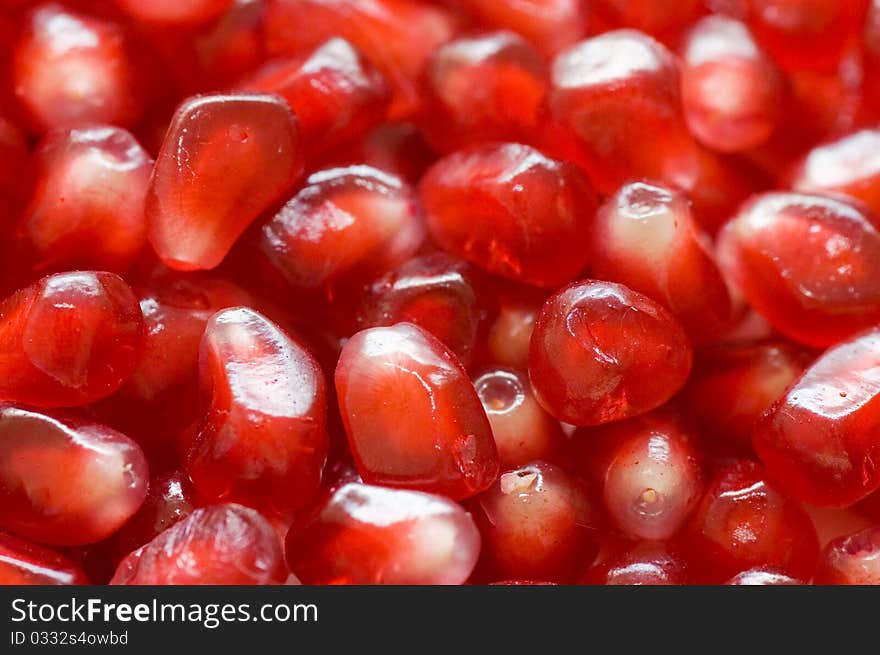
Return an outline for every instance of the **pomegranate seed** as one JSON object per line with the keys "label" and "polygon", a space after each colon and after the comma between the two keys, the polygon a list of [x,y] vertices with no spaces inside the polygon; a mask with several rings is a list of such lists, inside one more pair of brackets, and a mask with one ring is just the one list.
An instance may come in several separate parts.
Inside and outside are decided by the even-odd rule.
{"label": "pomegranate seed", "polygon": [[144,199],[153,161],[129,132],[113,126],[50,131],[36,148],[32,159],[31,182],[27,191],[28,201],[15,230],[15,247],[34,271],[69,270],[78,268],[120,271],[127,271],[145,244]]}
{"label": "pomegranate seed", "polygon": [[745,0],[748,21],[758,40],[774,59],[786,68],[818,70],[833,70],[840,60],[850,40],[854,39],[864,23],[868,0],[850,0],[843,2],[832,0]]}
{"label": "pomegranate seed", "polygon": [[696,20],[704,10],[703,0],[594,0],[590,4],[591,11],[602,21],[610,26],[634,28],[666,41],[672,41],[689,24]]}
{"label": "pomegranate seed", "polygon": [[288,577],[280,542],[270,523],[254,510],[236,504],[222,504],[195,510],[191,515],[160,534],[148,543],[130,554],[120,563],[110,583],[116,585],[262,585],[283,583]]}
{"label": "pomegranate seed", "polygon": [[445,498],[415,491],[391,489],[349,482],[337,489],[309,520],[300,525],[294,524],[287,536],[286,551],[292,570],[304,584],[337,584],[384,585],[417,584],[423,585],[462,584],[467,580],[476,562],[480,547],[480,535],[470,515],[459,506]]}
{"label": "pomegranate seed", "polygon": [[8,215],[14,207],[17,197],[21,171],[28,156],[28,149],[24,134],[14,123],[0,115],[0,229],[4,230]]}
{"label": "pomegranate seed", "polygon": [[540,53],[521,37],[511,32],[496,32],[474,37],[462,37],[443,45],[434,54],[425,73],[425,108],[420,119],[429,140],[439,151],[448,152],[474,144],[498,141],[526,142],[535,138],[542,115],[542,106],[548,86],[549,76],[546,63]]}
{"label": "pomegranate seed", "polygon": [[817,146],[808,152],[791,175],[792,188],[808,193],[831,194],[841,194],[865,203],[872,211],[880,213],[880,135],[880,129],[863,129],[827,143]]}
{"label": "pomegranate seed", "polygon": [[583,175],[571,164],[550,159],[528,146],[517,144],[490,144],[458,152],[441,159],[425,174],[420,187],[431,235],[440,246],[497,275],[529,284],[551,288],[572,280],[584,269],[589,257],[587,247],[596,206],[595,195]]}
{"label": "pomegranate seed", "polygon": [[689,409],[699,421],[705,434],[712,437],[712,446],[729,447],[747,454],[751,447],[751,437],[758,420],[802,373],[811,360],[809,353],[784,341],[775,340],[767,342],[747,342],[721,345],[698,353],[693,373],[684,394]]}
{"label": "pomegranate seed", "polygon": [[384,79],[374,66],[364,59],[354,47],[343,39],[335,38],[328,41],[307,55],[296,59],[273,60],[254,73],[238,86],[247,90],[278,94],[286,100],[298,118],[305,151],[313,156],[361,136],[384,120],[391,100],[390,92]]}
{"label": "pomegranate seed", "polygon": [[816,584],[833,585],[880,585],[880,526],[866,529],[853,535],[839,538],[828,544],[822,553],[815,579]]}
{"label": "pomegranate seed", "polygon": [[143,322],[136,298],[122,279],[112,273],[72,272],[48,276],[0,302],[0,401],[19,402],[41,407],[56,407],[84,405],[108,396],[118,389],[132,373],[141,350]]}
{"label": "pomegranate seed", "polygon": [[483,24],[493,28],[510,30],[523,36],[546,55],[551,56],[560,50],[573,44],[586,34],[587,16],[581,0],[531,0],[524,2],[517,0],[458,0],[458,4]]}
{"label": "pomegranate seed", "polygon": [[880,457],[880,437],[874,410],[880,396],[880,383],[875,374],[876,363],[880,357],[880,330],[872,329],[829,349],[810,366],[759,424],[753,438],[755,450],[775,479],[792,495],[804,501],[821,506],[846,507],[867,496],[880,487],[880,470],[875,463]]}
{"label": "pomegranate seed", "polygon": [[232,0],[189,0],[182,2],[175,0],[116,0],[119,5],[135,19],[146,22],[166,24],[184,24],[203,23],[218,17],[230,7]]}
{"label": "pomegranate seed", "polygon": [[0,533],[0,585],[84,585],[89,583],[85,575],[75,564],[64,557],[48,549],[7,534]]}
{"label": "pomegranate seed", "polygon": [[779,331],[792,339],[811,346],[825,347],[876,323],[880,317],[880,269],[880,234],[873,223],[874,218],[858,207],[834,199],[811,195],[773,192],[759,195],[750,200],[724,228],[719,238],[719,261],[738,285],[751,305]]}
{"label": "pomegranate seed", "polygon": [[144,84],[122,27],[112,22],[71,11],[55,3],[43,3],[34,8],[24,20],[24,30],[14,45],[12,65],[13,88],[31,129],[39,133],[54,128],[68,128],[96,123],[127,127],[133,125],[143,113],[146,101]]}
{"label": "pomegranate seed", "polygon": [[498,475],[499,463],[490,425],[476,392],[465,371],[452,353],[432,335],[413,324],[401,323],[392,327],[367,329],[354,335],[343,348],[335,376],[339,405],[349,442],[361,476],[366,483],[409,488],[459,499],[479,493],[493,483]]}
{"label": "pomegranate seed", "polygon": [[149,491],[141,507],[109,540],[116,563],[134,550],[146,544],[170,527],[191,515],[196,508],[195,492],[188,477],[180,471],[172,471],[153,478],[149,483]]}
{"label": "pomegranate seed", "polygon": [[767,568],[755,568],[740,573],[733,577],[725,583],[726,585],[749,586],[769,586],[803,585],[804,582],[792,577],[781,571]]}
{"label": "pomegranate seed", "polygon": [[97,542],[112,534],[138,510],[147,493],[148,475],[146,459],[138,446],[125,436],[107,427],[66,414],[45,414],[3,405],[0,409],[0,526],[25,538],[48,544],[77,545]]}
{"label": "pomegranate seed", "polygon": [[700,231],[690,211],[688,200],[684,194],[662,186],[643,182],[625,184],[598,212],[593,239],[594,246],[591,271],[596,277],[622,283],[664,305],[680,322],[694,342],[699,343],[717,338],[718,332],[730,321],[731,303],[725,282],[709,251],[708,237]]}
{"label": "pomegranate seed", "polygon": [[621,531],[633,539],[666,540],[676,533],[700,499],[703,491],[703,479],[696,436],[691,426],[675,412],[661,410],[642,416],[598,428],[578,430],[574,436],[578,449],[586,454],[581,460],[581,466],[588,479],[592,477],[602,491],[606,510]]}
{"label": "pomegranate seed", "polygon": [[358,323],[361,328],[388,326],[401,322],[410,322],[426,330],[436,337],[457,356],[462,365],[469,366],[479,333],[487,316],[485,293],[480,275],[467,263],[441,252],[437,252],[412,259],[373,283],[361,304],[358,314]]}
{"label": "pomegranate seed", "polygon": [[718,583],[754,566],[767,566],[780,569],[792,577],[808,580],[812,577],[819,550],[818,538],[810,518],[797,503],[787,498],[769,482],[760,466],[748,460],[742,460],[729,465],[718,472],[688,525],[685,543],[688,557],[705,581]]}
{"label": "pomegranate seed", "polygon": [[424,238],[424,225],[420,207],[409,185],[397,177],[367,166],[354,166],[317,172],[308,178],[306,186],[263,227],[260,246],[270,260],[294,286],[309,289],[325,289],[331,297],[335,286],[381,274],[409,259],[419,248]]}
{"label": "pomegranate seed", "polygon": [[576,425],[595,425],[639,415],[660,406],[679,390],[687,378],[692,363],[692,350],[684,331],[671,315],[658,304],[622,285],[588,280],[567,287],[548,300],[537,319],[531,341],[529,372],[536,396],[544,408],[560,420]]}
{"label": "pomegranate seed", "polygon": [[696,146],[685,125],[681,102],[678,65],[673,54],[648,36],[633,30],[618,30],[588,39],[561,53],[553,62],[549,105],[555,116],[581,139],[587,151],[590,178],[602,193],[611,194],[628,179],[645,177],[690,189],[696,180],[698,167]]}
{"label": "pomegranate seed", "polygon": [[880,88],[877,83],[880,79],[880,0],[871,0],[867,16],[863,39],[863,68],[864,80],[863,91],[865,95],[865,101],[875,112],[880,110]]}
{"label": "pomegranate seed", "polygon": [[785,80],[773,63],[760,49],[754,41],[747,27],[742,22],[719,16],[710,16],[699,21],[692,29],[683,48],[682,93],[684,110],[688,126],[695,137],[708,147],[721,152],[739,152],[756,147],[767,141],[782,118],[786,96]]}
{"label": "pomegranate seed", "polygon": [[274,55],[291,55],[313,48],[334,36],[342,37],[359,49],[382,73],[393,88],[395,97],[391,110],[391,118],[403,118],[417,109],[419,102],[417,80],[433,50],[452,37],[454,29],[453,18],[442,8],[417,0],[267,0],[267,11],[265,19],[266,41],[270,53]]}
{"label": "pomegranate seed", "polygon": [[520,288],[511,293],[503,293],[499,295],[500,306],[496,317],[489,329],[487,344],[489,355],[493,362],[518,370],[526,370],[528,365],[528,356],[531,337],[536,319],[546,298],[545,294]]}
{"label": "pomegranate seed", "polygon": [[412,184],[417,184],[424,172],[434,160],[436,155],[427,144],[421,133],[411,123],[385,123],[369,133],[359,142],[346,146],[332,161],[338,165],[349,166],[355,164],[364,164],[397,176]]}
{"label": "pomegranate seed", "polygon": [[483,539],[482,568],[496,580],[515,577],[554,582],[571,582],[578,569],[590,564],[597,551],[596,538],[596,513],[586,493],[573,478],[557,467],[543,462],[535,462],[504,473],[494,485],[475,500],[475,517]]}
{"label": "pomegranate seed", "polygon": [[559,465],[567,464],[568,443],[559,423],[543,410],[534,397],[527,377],[513,370],[495,367],[476,378],[474,385],[490,423],[499,458],[501,468],[506,470],[540,460]]}
{"label": "pomegranate seed", "polygon": [[149,238],[160,257],[168,266],[180,270],[210,269],[218,266],[246,227],[288,191],[302,172],[301,149],[296,121],[285,102],[274,96],[241,94],[193,97],[179,106],[171,122],[151,177],[146,208]]}
{"label": "pomegranate seed", "polygon": [[303,506],[318,489],[328,449],[325,382],[319,365],[310,354],[261,314],[246,308],[235,308],[221,311],[209,320],[202,339],[200,356],[201,382],[208,405],[199,433],[186,458],[186,469],[200,495],[214,500],[233,499],[282,515]]}
{"label": "pomegranate seed", "polygon": [[263,34],[263,19],[265,4],[263,0],[234,0],[229,10],[220,20],[198,36],[195,43],[196,52],[201,68],[217,88],[228,86],[260,66],[266,56]]}
{"label": "pomegranate seed", "polygon": [[579,580],[580,584],[615,586],[622,585],[656,586],[661,585],[683,585],[688,583],[687,565],[678,553],[673,551],[665,544],[647,541],[637,543],[595,564],[583,574]]}

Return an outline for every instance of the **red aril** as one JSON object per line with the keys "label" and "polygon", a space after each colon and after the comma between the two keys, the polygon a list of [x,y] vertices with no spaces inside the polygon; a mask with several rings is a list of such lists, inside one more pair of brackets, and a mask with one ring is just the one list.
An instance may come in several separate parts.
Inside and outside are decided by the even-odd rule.
{"label": "red aril", "polygon": [[345,146],[328,158],[333,165],[367,165],[394,175],[412,184],[417,184],[424,172],[434,161],[436,155],[426,142],[421,132],[410,123],[386,122],[371,131],[361,140]]}
{"label": "red aril", "polygon": [[232,0],[187,0],[183,2],[176,0],[116,0],[121,8],[137,20],[152,23],[160,23],[164,25],[183,25],[203,23],[218,17],[230,7]]}
{"label": "red aril", "polygon": [[358,325],[362,328],[388,326],[403,322],[413,323],[431,333],[453,351],[463,365],[467,367],[470,363],[477,340],[488,314],[488,298],[479,272],[465,262],[442,252],[437,252],[413,258],[374,282],[365,294],[358,311]]}
{"label": "red aril", "polygon": [[810,580],[815,567],[819,550],[818,539],[811,520],[800,505],[785,496],[767,478],[766,474],[758,464],[742,459],[719,470],[689,523],[684,537],[687,557],[693,563],[701,581],[716,584],[754,566],[775,567],[796,578]]}
{"label": "red aril", "polygon": [[444,9],[420,0],[268,0],[265,20],[266,42],[271,55],[293,55],[313,48],[332,37],[342,37],[354,45],[381,71],[392,87],[395,97],[391,110],[392,118],[403,118],[417,109],[420,101],[417,80],[433,50],[452,37],[455,26],[452,16]]}
{"label": "red aril", "polygon": [[665,41],[673,42],[683,29],[695,21],[705,10],[703,0],[593,0],[589,4],[590,11],[604,23],[614,27],[626,27],[633,28]]}
{"label": "red aril", "polygon": [[804,585],[804,581],[794,578],[782,571],[770,568],[762,567],[747,570],[736,575],[726,582],[725,585],[746,586],[781,586]]}
{"label": "red aril", "polygon": [[690,371],[692,360],[692,348],[681,326],[662,306],[622,285],[598,281],[586,280],[567,287],[549,299],[541,310],[532,333],[529,361],[529,373],[536,396],[543,407],[559,420],[576,425],[596,425],[639,415],[662,405],[682,387]]}
{"label": "red aril", "polygon": [[852,535],[838,538],[827,545],[821,554],[818,568],[815,577],[815,583],[825,585],[880,585],[880,526],[869,528]]}
{"label": "red aril", "polygon": [[145,245],[144,201],[153,160],[127,131],[118,128],[94,127],[48,132],[33,153],[26,202],[13,233],[14,244],[23,263],[34,272],[81,269],[109,270],[123,272],[128,269]]}
{"label": "red aril", "polygon": [[632,30],[616,30],[585,40],[558,55],[553,63],[549,104],[554,116],[577,135],[585,148],[587,170],[591,179],[601,193],[610,194],[626,181],[633,178],[648,178],[690,189],[698,176],[697,147],[686,127],[681,104],[679,71],[675,56],[659,43],[642,33]]}
{"label": "red aril", "polygon": [[90,584],[84,573],[72,562],[65,557],[48,549],[8,534],[0,533],[0,585],[82,585]]}
{"label": "red aril", "polygon": [[85,405],[110,395],[122,386],[134,369],[141,351],[143,338],[143,318],[135,296],[124,280],[111,273],[81,271],[48,276],[0,302],[0,401],[23,403],[40,407],[57,407]]}
{"label": "red aril", "polygon": [[425,230],[421,208],[411,187],[400,178],[368,166],[352,166],[321,171],[311,175],[304,186],[262,229],[260,245],[264,254],[293,286],[304,289],[323,290],[332,298],[336,286],[344,286],[371,279],[401,264],[415,254],[423,242]]}
{"label": "red aril", "polygon": [[475,390],[464,369],[451,352],[431,334],[410,323],[401,323],[392,327],[364,329],[348,340],[341,353],[335,376],[339,407],[358,470],[365,482],[441,494],[457,499],[469,497],[485,489],[495,481],[499,468],[498,457],[489,422]]}
{"label": "red aril", "polygon": [[698,140],[709,148],[722,152],[739,152],[756,147],[768,140],[783,116],[787,91],[784,77],[774,64],[760,49],[754,41],[747,27],[741,22],[720,16],[710,16],[699,21],[691,30],[683,47],[682,96],[686,120],[690,130]]}
{"label": "red aril", "polygon": [[874,328],[829,349],[816,360],[762,419],[754,432],[753,443],[756,451],[772,476],[795,498],[821,506],[844,507],[855,503],[880,487],[880,470],[875,463],[880,457],[880,434],[877,409],[880,405],[880,379],[877,372],[880,359],[880,330]]}
{"label": "red aril", "polygon": [[618,282],[664,305],[681,323],[694,343],[703,343],[716,339],[720,331],[730,322],[732,307],[726,284],[713,258],[710,240],[700,229],[693,217],[687,197],[683,193],[661,185],[645,182],[633,182],[625,185],[601,207],[597,215],[592,241],[593,246],[591,272],[596,278]]}
{"label": "red aril", "polygon": [[518,0],[458,0],[457,4],[463,8],[484,26],[499,29],[507,29],[522,35],[547,56],[551,56],[560,50],[576,42],[586,34],[588,15],[581,0],[532,0],[525,2]]}
{"label": "red aril", "polygon": [[390,91],[383,77],[348,41],[334,37],[306,55],[290,59],[278,59],[270,61],[237,85],[241,88],[251,91],[277,94],[284,98],[297,117],[303,141],[303,147],[309,159],[362,136],[385,119],[391,99]]}
{"label": "red aril", "polygon": [[596,205],[595,194],[583,174],[572,164],[548,158],[529,146],[509,143],[477,146],[446,156],[433,165],[422,179],[420,190],[431,235],[438,245],[494,274],[531,285],[553,288],[575,279],[588,263],[588,247]]}
{"label": "red aril", "polygon": [[201,384],[205,400],[204,415],[198,434],[188,451],[185,462],[186,469],[199,495],[213,501],[232,500],[257,507],[273,514],[285,515],[305,505],[318,490],[328,448],[325,381],[319,365],[307,351],[261,314],[245,307],[222,310],[209,320],[202,339],[200,356]]}
{"label": "red aril", "polygon": [[10,406],[0,406],[0,528],[11,531],[25,538],[47,544],[72,545],[95,543],[114,533],[138,510],[147,493],[148,475],[146,459],[138,446],[122,434],[102,425],[68,414],[45,414]]}
{"label": "red aril", "polygon": [[143,113],[146,101],[144,83],[123,28],[116,23],[74,12],[56,3],[43,3],[34,8],[24,20],[22,33],[13,46],[12,65],[12,83],[19,104],[28,121],[28,127],[38,134],[53,128],[68,128],[98,123],[126,127],[133,125]]}
{"label": "red aril", "polygon": [[475,517],[483,539],[481,572],[491,579],[500,580],[514,578],[555,582],[572,582],[579,568],[590,564],[596,553],[597,514],[587,494],[577,481],[561,469],[543,462],[535,462],[503,473],[498,481],[474,501]]}
{"label": "red aril", "polygon": [[247,226],[292,188],[303,169],[301,146],[296,120],[285,102],[276,96],[239,94],[200,96],[187,99],[177,108],[156,161],[148,191],[146,209],[149,240],[164,263],[177,270],[203,270],[217,267]]}
{"label": "red aril", "polygon": [[603,556],[578,579],[579,584],[612,586],[627,585],[649,586],[683,585],[688,583],[688,573],[687,564],[679,553],[664,543],[645,541],[632,544],[626,544],[623,548]]}
{"label": "red aril", "polygon": [[499,308],[496,316],[489,329],[487,340],[488,355],[492,362],[519,370],[526,370],[528,366],[528,356],[531,337],[536,319],[546,298],[546,293],[524,288],[518,288],[509,292],[502,291],[498,297]]}
{"label": "red aril", "polygon": [[414,491],[390,489],[357,483],[341,485],[305,522],[294,524],[287,536],[286,554],[292,570],[304,584],[418,585],[463,584],[469,577],[480,551],[480,536],[470,515],[459,506],[444,497]]}
{"label": "red aril", "polygon": [[281,584],[287,579],[288,573],[279,539],[270,523],[254,510],[233,504],[221,504],[195,510],[191,515],[157,536],[150,542],[128,555],[119,565],[110,583],[114,585],[256,585]]}
{"label": "red aril", "polygon": [[747,202],[725,227],[719,237],[719,262],[740,289],[751,306],[763,315],[781,333],[796,341],[815,347],[826,347],[876,323],[880,318],[880,236],[873,216],[858,206],[824,196],[779,192],[759,194]]}
{"label": "red aril", "polygon": [[227,87],[258,67],[266,57],[266,50],[263,37],[263,18],[265,7],[264,0],[234,0],[229,10],[207,30],[200,32],[194,44],[200,68],[208,78],[219,88]]}
{"label": "red aril", "polygon": [[424,76],[425,103],[419,120],[430,143],[442,152],[448,152],[470,145],[496,141],[529,142],[535,140],[542,118],[542,106],[548,86],[549,76],[546,63],[540,53],[520,36],[511,32],[502,31],[469,37],[460,37],[441,46],[433,55]]}
{"label": "red aril", "polygon": [[475,379],[474,385],[490,423],[502,470],[514,468],[539,460],[562,466],[568,465],[568,442],[559,423],[540,406],[534,397],[527,376],[511,369],[495,368],[483,373]]}
{"label": "red aril", "polygon": [[797,166],[790,177],[792,188],[802,192],[834,195],[838,194],[853,198],[866,204],[872,211],[880,213],[880,130],[876,129],[866,128],[816,146],[809,151]]}

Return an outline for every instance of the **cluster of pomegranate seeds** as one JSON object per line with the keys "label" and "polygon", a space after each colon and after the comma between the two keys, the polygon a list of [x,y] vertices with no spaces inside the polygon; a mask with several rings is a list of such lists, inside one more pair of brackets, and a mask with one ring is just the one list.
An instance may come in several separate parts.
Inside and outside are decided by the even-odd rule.
{"label": "cluster of pomegranate seeds", "polygon": [[880,584],[880,3],[875,0],[117,0],[15,0],[0,6],[0,163],[0,584],[444,584],[739,585]]}

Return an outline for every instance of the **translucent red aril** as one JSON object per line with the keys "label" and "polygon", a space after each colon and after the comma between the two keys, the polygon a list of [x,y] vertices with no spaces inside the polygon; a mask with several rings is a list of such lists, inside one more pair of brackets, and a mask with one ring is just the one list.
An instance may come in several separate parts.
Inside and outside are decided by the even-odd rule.
{"label": "translucent red aril", "polygon": [[579,568],[590,564],[597,551],[596,538],[597,516],[589,498],[580,484],[561,469],[543,462],[535,462],[504,473],[494,485],[476,499],[475,515],[483,540],[481,571],[492,579],[500,580],[518,577],[524,579],[557,582],[572,582]]}
{"label": "translucent red aril", "polygon": [[89,584],[86,576],[76,565],[65,557],[48,549],[8,534],[0,533],[0,585],[80,585]]}
{"label": "translucent red aril", "polygon": [[586,149],[588,171],[593,182],[602,193],[610,194],[630,178],[649,178],[691,189],[697,177],[697,150],[685,124],[681,103],[678,65],[673,54],[648,36],[633,30],[618,30],[585,40],[560,54],[553,63],[549,104],[555,117],[574,132],[581,140]]}
{"label": "translucent red aril", "polygon": [[864,21],[868,0],[849,0],[842,2],[835,0],[746,0],[747,20],[760,43],[776,61],[787,68],[831,71],[835,69],[850,42],[858,37]]}
{"label": "translucent red aril", "polygon": [[421,585],[462,584],[469,578],[480,551],[480,535],[470,515],[459,506],[443,497],[414,491],[391,489],[350,482],[338,488],[310,518],[301,524],[295,523],[288,534],[286,545],[287,559],[293,571],[304,584]]}
{"label": "translucent red aril", "polygon": [[18,198],[21,172],[28,157],[28,148],[24,133],[16,125],[0,114],[0,229],[5,230],[6,221]]}
{"label": "translucent red aril", "polygon": [[31,270],[39,272],[53,270],[89,269],[126,271],[145,245],[144,199],[153,161],[129,132],[115,127],[89,127],[77,129],[52,131],[38,145],[33,155],[26,203],[13,234],[15,248]]}
{"label": "translucent red aril", "polygon": [[144,85],[124,31],[120,25],[101,19],[73,12],[55,3],[44,3],[34,8],[25,19],[25,28],[13,47],[12,75],[15,94],[32,130],[40,132],[53,128],[73,127],[96,123],[127,127],[133,125],[143,113],[145,102]]}
{"label": "translucent red aril", "polygon": [[880,234],[874,224],[874,217],[858,207],[832,198],[813,195],[774,192],[759,195],[751,199],[725,227],[719,237],[719,261],[741,290],[752,307],[762,314],[781,333],[799,342],[818,347],[826,347],[880,321]]}
{"label": "translucent red aril", "polygon": [[880,526],[872,527],[852,535],[838,538],[827,545],[820,557],[820,562],[815,577],[815,584],[832,585],[880,585]]}
{"label": "translucent red aril", "polygon": [[98,272],[72,272],[48,276],[0,302],[0,401],[19,402],[41,407],[56,407],[84,405],[108,396],[119,388],[133,372],[142,346],[143,319],[135,296],[123,280],[114,274]]}
{"label": "translucent red aril", "polygon": [[816,505],[841,507],[851,505],[880,487],[880,468],[876,464],[880,455],[880,434],[877,411],[880,406],[880,381],[876,372],[880,357],[880,330],[874,328],[828,350],[809,367],[758,425],[753,438],[754,447],[770,473],[793,496]]}
{"label": "translucent red aril", "polygon": [[640,30],[658,38],[672,40],[689,24],[696,20],[705,10],[702,0],[593,0],[589,5],[590,11],[606,24],[617,27],[628,27]]}
{"label": "translucent red aril", "polygon": [[421,208],[411,187],[400,178],[368,166],[352,166],[321,171],[311,175],[302,189],[263,227],[260,244],[263,251],[278,270],[296,287],[326,291],[332,296],[334,287],[377,276],[401,264],[415,254],[424,240],[425,230]]}
{"label": "translucent red aril", "polygon": [[116,0],[119,5],[134,18],[138,20],[151,23],[174,24],[190,24],[207,22],[219,16],[231,6],[233,0],[189,0],[182,2],[175,0]]}
{"label": "translucent red aril", "polygon": [[373,283],[365,295],[358,312],[358,323],[361,328],[388,326],[401,322],[410,322],[431,333],[452,350],[464,366],[469,365],[482,326],[488,314],[486,293],[478,272],[465,262],[442,252],[415,257]]}
{"label": "translucent red aril", "polygon": [[744,23],[720,16],[711,16],[701,20],[692,29],[683,48],[682,95],[687,124],[695,137],[708,147],[721,152],[739,152],[759,146],[769,138],[782,118],[785,109],[786,91],[785,80],[774,64],[759,48]]}
{"label": "translucent red aril", "polygon": [[842,194],[863,202],[875,213],[880,213],[880,130],[866,128],[817,146],[809,151],[790,176],[792,186],[797,190],[810,193],[831,194]]}
{"label": "translucent red aril", "polygon": [[717,584],[743,571],[756,566],[776,567],[793,577],[808,580],[812,577],[819,551],[818,539],[810,518],[798,504],[781,493],[768,479],[759,464],[742,459],[719,470],[688,525],[685,540],[688,558],[694,565],[703,581]]}
{"label": "translucent red aril", "polygon": [[681,388],[691,370],[692,348],[681,326],[662,306],[622,285],[606,282],[588,280],[573,284],[550,298],[541,310],[532,335],[529,362],[530,377],[538,400],[556,418],[575,425],[596,425],[642,414],[663,404]]}
{"label": "translucent red aril", "polygon": [[148,476],[146,459],[138,446],[122,434],[104,426],[68,414],[43,414],[10,406],[0,406],[0,528],[42,543],[64,545],[77,545],[97,542],[112,534],[138,510],[147,492]]}
{"label": "translucent red aril", "polygon": [[291,55],[313,48],[332,37],[339,36],[350,42],[378,67],[394,89],[395,99],[391,109],[392,117],[399,118],[412,113],[419,105],[417,79],[434,49],[452,37],[455,23],[449,13],[441,8],[419,0],[268,0],[265,20],[266,42],[270,53],[274,55]]}
{"label": "translucent red aril", "polygon": [[510,469],[539,460],[566,466],[568,444],[559,422],[544,411],[534,398],[527,376],[510,369],[496,368],[483,373],[473,382],[490,422],[502,469]]}
{"label": "translucent red aril", "polygon": [[199,509],[126,557],[119,565],[110,583],[116,585],[262,585],[283,583],[288,576],[280,541],[271,524],[254,510],[233,504],[222,504]]}
{"label": "translucent red aril", "polygon": [[712,447],[731,448],[747,452],[751,447],[751,438],[757,421],[801,374],[812,358],[809,353],[784,341],[770,341],[727,344],[700,351],[697,355],[693,373],[684,394],[688,408],[699,421],[705,435],[710,438]]}
{"label": "translucent red aril", "polygon": [[292,59],[272,60],[239,84],[240,88],[261,92],[278,94],[286,100],[297,117],[306,152],[313,156],[360,136],[383,121],[387,113],[391,97],[389,88],[381,74],[345,39],[333,38],[307,55]]}
{"label": "translucent red aril", "polygon": [[110,539],[111,552],[115,557],[114,563],[139,547],[144,545],[175,524],[189,516],[196,508],[195,492],[187,475],[180,471],[172,471],[152,478],[149,483],[149,491],[139,510]]}
{"label": "translucent red aril", "polygon": [[498,312],[489,329],[487,340],[488,352],[492,361],[498,364],[520,370],[527,370],[530,341],[536,319],[545,299],[545,293],[534,293],[523,290],[523,293],[500,294]]}
{"label": "translucent red aril", "polygon": [[624,549],[603,556],[578,579],[580,584],[613,586],[624,585],[656,586],[661,585],[683,585],[688,583],[687,565],[680,555],[667,545],[659,542],[644,541],[633,545],[627,544]]}
{"label": "translucent red aril", "polygon": [[263,30],[264,0],[233,0],[232,6],[224,15],[207,30],[199,34],[194,44],[200,67],[217,88],[228,86],[238,80],[258,67],[266,57]]}
{"label": "translucent red aril", "polygon": [[239,94],[192,97],[177,108],[156,161],[148,192],[146,210],[149,238],[160,257],[168,266],[180,270],[210,269],[219,265],[235,241],[253,220],[290,190],[303,169],[301,146],[296,120],[285,102],[276,96]]}
{"label": "translucent red aril", "polygon": [[862,43],[863,47],[863,65],[864,83],[863,90],[866,104],[875,111],[880,110],[880,65],[880,0],[871,0],[866,20]]}
{"label": "translucent red aril", "polygon": [[689,423],[673,411],[658,411],[623,422],[615,423],[592,430],[579,430],[573,437],[581,451],[601,453],[601,463],[597,462],[598,483],[602,490],[606,510],[621,531],[633,539],[666,540],[676,533],[700,499],[704,486],[697,437]]}
{"label": "translucent red aril", "polygon": [[497,141],[527,142],[535,139],[542,117],[542,106],[548,86],[549,76],[546,63],[540,53],[520,36],[511,32],[495,32],[484,35],[458,38],[440,47],[433,55],[425,74],[425,102],[420,122],[429,140],[438,150],[446,152],[477,143]]}
{"label": "translucent red aril", "polygon": [[794,578],[782,571],[764,567],[759,567],[742,572],[736,575],[726,582],[725,585],[746,586],[780,586],[803,585],[804,581]]}
{"label": "translucent red aril", "polygon": [[498,457],[490,425],[476,392],[465,371],[452,353],[432,335],[413,324],[401,323],[392,327],[367,329],[356,334],[344,345],[336,371],[335,380],[341,414],[358,470],[365,482],[443,494],[456,500],[481,492],[495,481],[499,470]]}
{"label": "translucent red aril", "polygon": [[522,35],[547,56],[552,55],[582,38],[586,33],[588,15],[581,0],[532,0],[525,2],[518,0],[458,0],[457,4],[461,6],[482,24],[500,29],[507,29]]}
{"label": "translucent red aril", "polygon": [[200,357],[201,383],[208,407],[199,432],[186,458],[186,469],[199,495],[214,500],[232,499],[282,515],[305,505],[317,491],[328,448],[325,381],[319,365],[309,353],[264,316],[248,308],[233,308],[217,313],[208,323],[202,340]]}
{"label": "translucent red aril", "polygon": [[591,240],[593,245],[591,272],[595,277],[622,283],[664,305],[681,323],[693,341],[699,343],[715,339],[731,318],[731,302],[726,285],[710,251],[711,243],[694,220],[687,197],[682,193],[661,185],[644,182],[633,182],[625,185],[601,207],[597,215],[596,226]]}
{"label": "translucent red aril", "polygon": [[596,198],[588,182],[574,165],[548,158],[529,146],[517,144],[491,144],[472,148],[449,155],[432,166],[423,178],[420,188],[432,238],[442,247],[495,274],[532,285],[552,288],[571,281],[585,268],[589,257],[587,245],[596,207]]}

